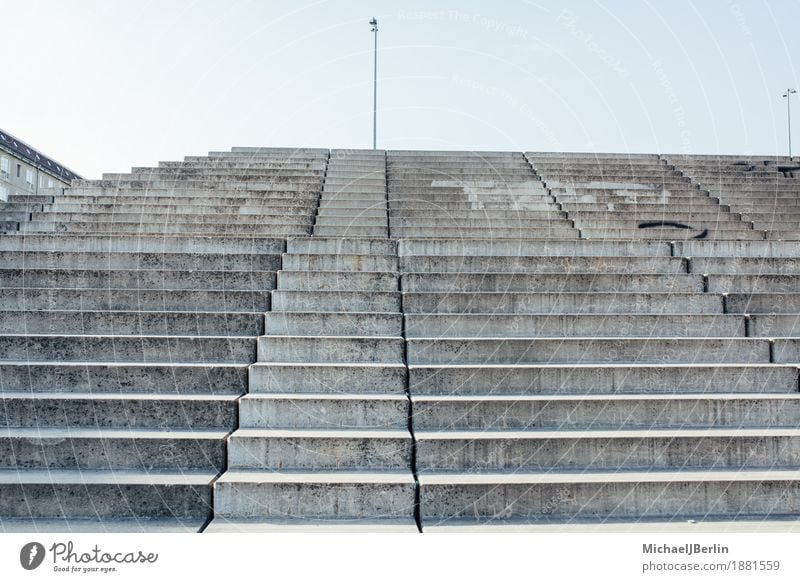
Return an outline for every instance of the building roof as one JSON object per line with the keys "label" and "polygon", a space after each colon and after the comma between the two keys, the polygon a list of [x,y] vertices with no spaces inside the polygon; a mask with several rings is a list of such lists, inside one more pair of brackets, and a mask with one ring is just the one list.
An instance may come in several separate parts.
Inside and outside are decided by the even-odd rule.
{"label": "building roof", "polygon": [[67,182],[81,177],[67,168],[36,150],[24,142],[0,129],[0,148],[5,149],[44,171]]}

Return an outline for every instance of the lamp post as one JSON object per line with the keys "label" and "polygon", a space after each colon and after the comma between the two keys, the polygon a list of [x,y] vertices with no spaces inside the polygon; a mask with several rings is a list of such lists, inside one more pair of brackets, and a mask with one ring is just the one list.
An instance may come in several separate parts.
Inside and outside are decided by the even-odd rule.
{"label": "lamp post", "polygon": [[376,139],[377,117],[377,41],[378,23],[375,17],[372,17],[369,23],[371,26],[371,30],[374,34],[374,64],[373,87],[373,150],[376,150]]}
{"label": "lamp post", "polygon": [[787,116],[788,138],[788,149],[790,161],[792,159],[791,130],[790,100],[791,95],[797,92],[795,89],[787,88],[786,93],[782,96],[787,99]]}

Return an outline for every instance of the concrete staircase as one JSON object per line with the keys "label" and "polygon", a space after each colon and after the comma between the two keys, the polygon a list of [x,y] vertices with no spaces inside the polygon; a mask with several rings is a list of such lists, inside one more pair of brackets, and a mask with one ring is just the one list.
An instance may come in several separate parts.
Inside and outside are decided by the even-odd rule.
{"label": "concrete staircase", "polygon": [[533,172],[521,154],[510,152],[440,152],[390,151],[387,155],[389,208],[391,236],[395,238],[446,237],[461,239],[486,237],[498,238],[577,238],[579,233],[565,217],[538,177]]}
{"label": "concrete staircase", "polygon": [[416,488],[412,471],[413,445],[410,430],[396,243],[387,239],[336,239],[315,237],[303,239],[290,239],[266,324],[266,335],[259,338],[258,362],[251,367],[249,394],[240,400],[240,427],[231,435],[228,447],[228,470],[215,484],[215,518],[208,531],[245,531],[292,524],[341,526],[370,524],[374,527],[398,527],[416,532],[414,517]]}
{"label": "concrete staircase", "polygon": [[19,231],[24,232],[138,234],[149,234],[283,236],[310,234],[327,163],[328,150],[305,150],[279,149],[268,151],[258,148],[234,148],[233,152],[216,152],[205,158],[190,157],[183,162],[164,162],[157,168],[134,168],[131,174],[105,174],[102,180],[76,180],[68,190],[53,189],[54,198],[30,213],[30,219],[19,224]]}
{"label": "concrete staircase", "polygon": [[0,529],[286,531],[294,529],[428,531],[509,526],[535,528],[664,522],[795,522],[800,481],[800,247],[791,218],[798,189],[790,160],[738,157],[236,148],[91,181],[0,207],[0,222],[11,225],[0,238],[0,391],[4,408],[0,463]]}
{"label": "concrete staircase", "polygon": [[[212,483],[226,467],[226,436],[238,425],[238,399],[247,391],[247,367],[256,360],[257,347],[286,240],[252,233],[309,233],[328,152],[240,151],[93,182],[82,182],[45,200],[39,200],[30,217],[21,217],[21,229],[0,239],[0,390],[3,413],[0,417],[0,530],[175,531],[202,529],[212,516]],[[283,166],[302,166],[302,192],[293,177],[284,182],[279,174]],[[224,176],[235,170],[235,186]]]}
{"label": "concrete staircase", "polygon": [[800,164],[785,157],[715,156],[671,156],[665,156],[666,161],[705,190],[720,203],[728,207],[755,230],[762,233],[762,238],[769,240],[800,240],[797,224],[800,219]]}
{"label": "concrete staircase", "polygon": [[596,239],[639,239],[678,240],[688,238],[763,240],[763,233],[754,231],[751,223],[744,223],[716,198],[712,198],[673,167],[654,155],[526,153],[527,159],[544,181],[550,193],[581,232],[581,238]]}
{"label": "concrete staircase", "polygon": [[332,150],[313,233],[315,236],[330,237],[388,237],[388,230],[385,151],[380,150]]}

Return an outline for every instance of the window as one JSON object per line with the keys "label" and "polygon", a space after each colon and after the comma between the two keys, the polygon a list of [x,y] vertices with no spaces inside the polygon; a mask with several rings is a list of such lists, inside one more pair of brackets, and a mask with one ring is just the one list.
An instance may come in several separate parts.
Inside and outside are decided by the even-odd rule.
{"label": "window", "polygon": [[34,179],[34,175],[32,170],[28,169],[27,171],[26,169],[26,182],[29,187],[33,188],[35,184]]}
{"label": "window", "polygon": [[40,174],[39,177],[39,188],[43,188],[45,183],[45,181],[44,176]]}
{"label": "window", "polygon": [[0,176],[8,178],[10,171],[10,165],[8,157],[0,157]]}
{"label": "window", "polygon": [[47,186],[48,188],[52,188],[54,187],[54,183],[52,179],[48,179]]}
{"label": "window", "polygon": [[16,176],[18,179],[21,175],[21,166],[22,165],[18,164],[16,166]]}
{"label": "window", "polygon": [[7,187],[5,186],[0,186],[0,202],[7,202],[8,200],[9,191]]}

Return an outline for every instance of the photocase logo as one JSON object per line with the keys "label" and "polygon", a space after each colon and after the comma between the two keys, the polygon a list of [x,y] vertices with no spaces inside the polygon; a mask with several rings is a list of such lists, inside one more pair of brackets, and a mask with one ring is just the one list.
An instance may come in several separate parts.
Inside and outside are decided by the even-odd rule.
{"label": "photocase logo", "polygon": [[40,566],[45,557],[45,549],[43,545],[37,542],[29,542],[23,546],[20,552],[20,562],[22,567],[27,570],[33,570]]}

